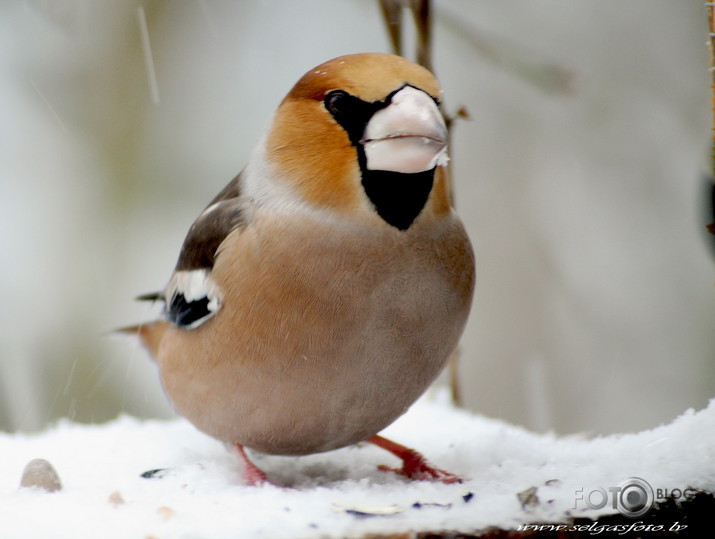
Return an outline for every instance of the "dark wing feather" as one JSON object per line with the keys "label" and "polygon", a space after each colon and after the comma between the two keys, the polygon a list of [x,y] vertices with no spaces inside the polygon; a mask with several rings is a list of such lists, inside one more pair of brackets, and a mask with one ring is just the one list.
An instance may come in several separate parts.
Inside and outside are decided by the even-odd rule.
{"label": "dark wing feather", "polygon": [[193,224],[187,234],[180,252],[175,271],[189,271],[199,269],[211,270],[214,264],[215,256],[220,245],[229,233],[245,222],[245,212],[242,208],[243,204],[240,198],[239,185],[240,175],[235,178],[217,195]]}
{"label": "dark wing feather", "polygon": [[[213,200],[191,226],[183,243],[172,280],[166,290],[165,305],[165,315],[167,320],[179,328],[192,329],[202,324],[216,313],[220,306],[216,291],[209,286],[202,290],[195,290],[196,278],[206,286],[210,279],[210,273],[213,268],[219,247],[230,233],[244,224],[246,219],[244,202],[240,196],[239,185],[240,174],[230,182]],[[148,294],[147,299],[154,298]]]}
{"label": "dark wing feather", "polygon": [[214,204],[221,201],[226,200],[238,198],[240,195],[240,182],[241,174],[239,174],[229,182],[212,200],[207,207],[209,207]]}
{"label": "dark wing feather", "polygon": [[163,292],[153,292],[151,293],[143,294],[134,298],[138,301],[148,301],[153,302],[163,300],[164,296]]}

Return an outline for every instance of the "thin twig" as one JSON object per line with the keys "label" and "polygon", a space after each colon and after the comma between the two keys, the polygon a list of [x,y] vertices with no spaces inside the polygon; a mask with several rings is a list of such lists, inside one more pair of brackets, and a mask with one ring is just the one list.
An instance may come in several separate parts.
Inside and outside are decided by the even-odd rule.
{"label": "thin twig", "polygon": [[432,72],[432,48],[431,44],[432,30],[432,25],[431,4],[430,0],[410,0],[410,5],[417,33],[417,52],[416,54],[417,62]]}
{"label": "thin twig", "polygon": [[715,177],[715,26],[714,1],[706,3],[708,16],[709,30],[708,40],[709,58],[709,67],[711,78],[711,112],[712,116],[711,131],[711,162],[713,177]]}
{"label": "thin twig", "polygon": [[[709,30],[708,35],[709,63],[709,68],[711,79],[711,83],[710,87],[711,91],[711,181],[715,181],[715,16],[714,12],[715,6],[715,2],[706,2],[706,6],[708,15],[708,25]],[[715,234],[715,222],[707,224],[707,229],[711,234]]]}
{"label": "thin twig", "polygon": [[480,55],[484,61],[509,73],[547,93],[568,95],[574,92],[577,78],[575,71],[545,57],[534,50],[494,35],[489,35],[470,26],[467,19],[449,10],[441,9],[439,15],[439,19],[442,27],[447,29],[452,35],[461,39]]}
{"label": "thin twig", "polygon": [[379,0],[381,11],[390,42],[394,54],[402,56],[402,4],[400,0]]}

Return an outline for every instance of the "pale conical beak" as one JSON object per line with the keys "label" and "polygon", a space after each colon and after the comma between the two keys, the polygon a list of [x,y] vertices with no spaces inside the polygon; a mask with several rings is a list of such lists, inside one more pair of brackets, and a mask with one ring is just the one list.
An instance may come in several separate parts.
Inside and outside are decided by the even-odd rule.
{"label": "pale conical beak", "polygon": [[447,130],[442,116],[434,100],[423,91],[407,86],[394,95],[389,105],[375,113],[367,124],[362,140],[369,170],[381,170],[405,173],[415,173],[429,170],[438,165],[444,165],[447,161]]}

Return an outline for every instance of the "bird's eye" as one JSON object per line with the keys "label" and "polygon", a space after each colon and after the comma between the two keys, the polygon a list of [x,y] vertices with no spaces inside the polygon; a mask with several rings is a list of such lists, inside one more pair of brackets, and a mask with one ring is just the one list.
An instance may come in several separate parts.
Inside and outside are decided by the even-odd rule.
{"label": "bird's eye", "polygon": [[345,113],[350,104],[350,95],[344,91],[340,90],[334,90],[327,94],[324,100],[325,105],[328,111],[335,116]]}

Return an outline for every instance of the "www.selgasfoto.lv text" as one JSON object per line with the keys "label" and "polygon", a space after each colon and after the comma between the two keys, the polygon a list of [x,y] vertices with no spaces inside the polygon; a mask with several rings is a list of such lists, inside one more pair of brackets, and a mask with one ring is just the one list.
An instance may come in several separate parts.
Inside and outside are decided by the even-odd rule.
{"label": "www.selgasfoto.lv text", "polygon": [[519,531],[563,531],[586,532],[592,535],[596,535],[605,532],[617,533],[623,535],[632,532],[661,532],[665,531],[678,532],[685,530],[687,526],[676,521],[672,524],[646,524],[641,521],[635,522],[628,524],[601,524],[597,521],[589,524],[522,524],[516,529]]}

